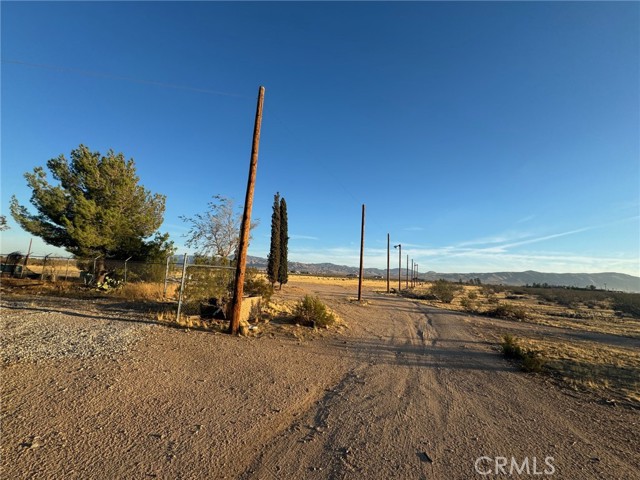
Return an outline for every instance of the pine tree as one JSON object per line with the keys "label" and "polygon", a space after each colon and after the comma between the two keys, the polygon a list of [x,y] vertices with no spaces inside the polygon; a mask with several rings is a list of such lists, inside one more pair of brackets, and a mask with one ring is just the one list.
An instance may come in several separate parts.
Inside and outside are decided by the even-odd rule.
{"label": "pine tree", "polygon": [[280,262],[278,274],[278,280],[281,289],[283,284],[287,284],[288,280],[288,228],[287,207],[286,202],[283,197],[280,202]]}
{"label": "pine tree", "polygon": [[[24,175],[32,192],[31,202],[37,211],[34,215],[13,196],[10,207],[12,216],[24,230],[43,239],[47,244],[64,248],[72,254],[81,257],[99,257],[98,263],[103,265],[104,257],[145,259],[155,251],[170,252],[173,247],[167,236],[156,232],[162,223],[165,206],[165,196],[151,193],[140,184],[133,159],[126,160],[123,154],[109,151],[106,156],[90,151],[84,144],[71,152],[71,162],[62,155],[48,161],[46,165],[58,185],[49,184],[44,168],[38,167]],[[100,264],[98,271],[104,270]],[[149,239],[155,233],[155,238]]]}
{"label": "pine tree", "polygon": [[268,256],[267,273],[268,278],[272,285],[273,286],[278,280],[279,275],[280,259],[281,252],[280,247],[280,240],[281,236],[280,231],[281,226],[280,217],[280,196],[278,192],[274,196],[274,200],[271,227],[271,236],[270,251]]}

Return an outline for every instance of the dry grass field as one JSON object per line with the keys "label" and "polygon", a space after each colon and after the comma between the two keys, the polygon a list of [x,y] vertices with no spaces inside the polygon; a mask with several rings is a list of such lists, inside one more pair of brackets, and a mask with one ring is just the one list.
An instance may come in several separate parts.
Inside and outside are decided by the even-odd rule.
{"label": "dry grass field", "polygon": [[640,404],[640,351],[637,347],[640,336],[640,317],[617,311],[611,298],[604,298],[603,292],[579,291],[580,296],[571,297],[572,290],[557,289],[562,293],[566,293],[567,298],[561,297],[556,301],[549,300],[550,295],[543,291],[544,297],[538,294],[540,289],[529,289],[521,287],[501,287],[460,285],[451,303],[445,303],[429,297],[432,285],[428,283],[403,292],[423,304],[468,313],[467,320],[483,338],[500,345],[503,335],[513,335],[522,346],[541,358],[542,371],[576,388],[586,388],[619,400]]}

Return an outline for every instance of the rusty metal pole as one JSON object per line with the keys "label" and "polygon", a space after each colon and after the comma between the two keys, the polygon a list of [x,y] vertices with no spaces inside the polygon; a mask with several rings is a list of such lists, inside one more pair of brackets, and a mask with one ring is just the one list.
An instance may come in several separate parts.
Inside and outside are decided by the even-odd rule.
{"label": "rusty metal pole", "polygon": [[386,276],[387,282],[387,293],[390,293],[390,235],[388,232],[387,237],[387,278]]}
{"label": "rusty metal pole", "polygon": [[365,224],[365,204],[363,204],[362,207],[361,237],[360,256],[359,280],[358,287],[358,302],[361,302],[362,296],[362,286],[364,269],[363,265],[364,253],[364,246]]}
{"label": "rusty metal pole", "polygon": [[261,85],[259,89],[255,120],[250,165],[248,180],[239,240],[234,291],[231,307],[231,317],[228,332],[234,335],[238,333],[240,319],[246,263],[247,252],[250,234],[251,220],[251,215],[255,186],[257,168],[260,133],[265,88]]}

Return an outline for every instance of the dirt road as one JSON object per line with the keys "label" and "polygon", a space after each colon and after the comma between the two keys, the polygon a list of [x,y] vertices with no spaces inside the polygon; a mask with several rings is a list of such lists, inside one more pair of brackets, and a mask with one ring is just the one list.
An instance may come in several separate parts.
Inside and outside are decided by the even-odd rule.
{"label": "dirt road", "polygon": [[[459,479],[513,477],[584,479],[639,479],[639,416],[636,410],[600,404],[589,396],[563,391],[547,380],[520,373],[477,335],[467,316],[427,307],[405,299],[368,292],[366,306],[348,300],[355,293],[339,286],[292,285],[283,294],[298,298],[307,291],[320,295],[349,325],[343,333],[323,332],[307,340],[267,333],[258,338],[239,338],[130,323],[139,339],[124,352],[6,362],[2,374],[2,478],[242,478],[251,479],[354,478]],[[97,321],[98,314],[79,317],[80,304],[58,309],[70,325]],[[3,317],[18,315],[28,319],[29,306],[3,308]],[[19,341],[36,341],[23,334]]]}

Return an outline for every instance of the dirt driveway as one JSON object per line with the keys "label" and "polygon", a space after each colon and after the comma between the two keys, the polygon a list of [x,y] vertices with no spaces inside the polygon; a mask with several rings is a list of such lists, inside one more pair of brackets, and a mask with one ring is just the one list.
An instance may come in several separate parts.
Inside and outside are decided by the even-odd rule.
{"label": "dirt driveway", "polygon": [[[545,379],[520,373],[478,335],[466,316],[421,305],[406,299],[368,292],[366,306],[348,300],[355,292],[339,287],[296,283],[284,290],[283,295],[298,298],[305,292],[318,293],[349,325],[343,332],[322,331],[309,339],[267,332],[259,338],[236,338],[218,334],[172,329],[133,321],[124,314],[86,311],[87,305],[69,301],[49,314],[33,304],[5,303],[2,314],[4,341],[21,345],[22,353],[5,358],[2,373],[2,478],[245,478],[249,479],[358,478],[455,479],[508,477],[503,471],[514,477],[581,479],[640,479],[638,411],[605,405],[590,396],[564,391]],[[60,353],[49,339],[62,324],[64,332],[82,331],[84,354],[76,354],[73,345]],[[24,356],[30,344],[38,345],[38,355]],[[13,332],[27,321],[35,327]],[[104,334],[117,323],[117,333]]]}

